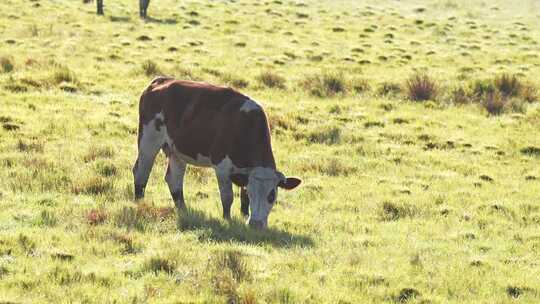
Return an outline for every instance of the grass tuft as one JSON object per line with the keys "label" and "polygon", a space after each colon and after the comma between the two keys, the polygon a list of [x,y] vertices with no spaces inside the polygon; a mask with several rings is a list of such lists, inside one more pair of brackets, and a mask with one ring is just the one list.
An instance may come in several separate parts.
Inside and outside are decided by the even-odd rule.
{"label": "grass tuft", "polygon": [[515,97],[519,95],[522,89],[522,84],[516,75],[511,75],[506,73],[495,77],[494,82],[495,88],[501,93],[503,97],[507,98],[511,97]]}
{"label": "grass tuft", "polygon": [[105,223],[108,218],[108,215],[106,211],[102,209],[91,209],[86,216],[86,220],[88,224],[93,225],[97,225]]}
{"label": "grass tuft", "polygon": [[229,73],[225,73],[220,76],[223,81],[232,87],[237,89],[241,89],[245,88],[249,86],[249,82],[248,81]]}
{"label": "grass tuft", "polygon": [[301,86],[312,95],[318,97],[332,97],[338,94],[344,94],[346,91],[346,81],[344,75],[341,73],[323,73],[323,74],[308,76],[301,82]]}
{"label": "grass tuft", "polygon": [[0,279],[2,279],[10,273],[9,269],[6,267],[2,265],[1,267],[0,265]]}
{"label": "grass tuft", "polygon": [[381,213],[381,219],[384,221],[394,221],[405,218],[409,217],[413,217],[417,214],[417,210],[414,206],[404,203],[395,203],[386,201],[382,204]]}
{"label": "grass tuft", "polygon": [[297,139],[306,138],[309,142],[321,144],[332,145],[338,144],[341,140],[341,132],[340,128],[336,127],[326,127],[315,131],[310,132],[306,134],[304,132],[296,134]]}
{"label": "grass tuft", "polygon": [[245,281],[251,279],[251,272],[241,252],[234,250],[223,250],[212,254],[208,264],[207,270],[209,273],[211,282],[216,294],[222,295],[227,298],[227,302],[239,302],[240,298],[238,289],[240,284]]}
{"label": "grass tuft", "polygon": [[161,75],[162,73],[157,63],[151,60],[146,60],[141,64],[141,68],[144,74],[149,77],[153,77]]}
{"label": "grass tuft", "polygon": [[17,150],[21,152],[30,152],[43,153],[44,151],[44,143],[39,141],[33,140],[29,142],[25,140],[21,139],[19,139],[17,145]]}
{"label": "grass tuft", "polygon": [[420,101],[435,100],[437,96],[439,91],[439,87],[436,81],[427,74],[423,73],[417,73],[412,76],[407,80],[405,85],[407,93],[408,99],[415,101]]}
{"label": "grass tuft", "polygon": [[18,238],[17,239],[18,244],[24,252],[28,255],[33,253],[36,250],[36,246],[37,247],[35,242],[27,236],[23,234],[19,234]]}
{"label": "grass tuft", "polygon": [[234,250],[226,250],[224,251],[217,252],[212,255],[211,262],[215,270],[230,271],[235,281],[240,282],[244,281],[250,278],[251,274],[249,267],[243,256],[241,252]]}
{"label": "grass tuft", "polygon": [[120,210],[115,216],[115,222],[118,227],[124,227],[128,229],[135,229],[141,231],[146,230],[147,226],[153,223],[161,222],[172,217],[175,213],[175,209],[171,207],[156,207],[151,205],[145,204],[140,204],[135,207],[125,207]]}
{"label": "grass tuft", "polygon": [[491,80],[487,79],[473,81],[470,86],[470,92],[468,98],[478,102],[487,110],[490,115],[499,115],[505,112],[515,112],[524,113],[526,109],[526,103],[531,103],[538,100],[537,89],[532,83],[521,81],[516,75],[506,74],[502,74]]}
{"label": "grass tuft", "polygon": [[477,99],[480,99],[488,94],[495,93],[496,89],[492,81],[483,79],[484,80],[480,80],[476,79],[478,80],[473,81],[471,87],[473,97]]}
{"label": "grass tuft", "polygon": [[399,84],[392,82],[384,82],[380,84],[379,85],[377,89],[377,95],[384,97],[393,96],[395,96],[401,93],[402,89],[402,88]]}
{"label": "grass tuft", "polygon": [[362,78],[356,78],[350,80],[350,87],[353,92],[357,94],[367,93],[371,90],[371,86],[369,80]]}
{"label": "grass tuft", "polygon": [[115,165],[115,164],[109,161],[100,161],[96,163],[96,172],[102,176],[105,177],[109,177],[114,176],[118,174],[118,169]]}
{"label": "grass tuft", "polygon": [[269,88],[273,88],[284,89],[286,88],[285,82],[286,84],[286,79],[272,71],[264,71],[259,74],[256,79],[263,85]]}
{"label": "grass tuft", "polygon": [[102,177],[98,176],[89,176],[91,177],[81,178],[76,180],[72,186],[72,192],[77,195],[81,194],[92,195],[100,195],[104,194],[109,193],[114,189],[114,185],[113,181],[107,178]]}
{"label": "grass tuft", "polygon": [[43,210],[40,214],[35,223],[39,226],[43,226],[52,227],[57,225],[58,220],[54,213],[51,213],[53,212],[47,210]]}
{"label": "grass tuft", "polygon": [[51,77],[51,82],[56,85],[63,83],[77,83],[77,78],[74,72],[69,69],[70,68],[63,66],[61,66],[56,68]]}
{"label": "grass tuft", "polygon": [[[317,171],[322,174],[328,176],[334,177],[343,176],[348,176],[357,172],[357,168],[343,161],[338,158],[331,158],[327,160],[321,165],[317,165]],[[305,169],[308,169],[308,167],[304,166]]]}
{"label": "grass tuft", "polygon": [[112,239],[121,245],[121,253],[125,255],[126,254],[134,254],[139,252],[143,249],[140,246],[135,243],[133,239],[130,235],[116,233],[112,235]]}
{"label": "grass tuft", "polygon": [[506,105],[508,102],[508,100],[502,96],[499,92],[495,91],[488,93],[484,96],[484,100],[480,103],[486,111],[491,115],[499,115],[503,113]]}
{"label": "grass tuft", "polygon": [[532,84],[530,83],[526,83],[522,85],[521,95],[524,101],[531,103],[539,101],[538,91],[536,87]]}
{"label": "grass tuft", "polygon": [[521,149],[520,150],[521,153],[525,155],[532,156],[540,157],[540,147],[532,146],[528,146]]}
{"label": "grass tuft", "polygon": [[83,159],[85,163],[91,162],[97,159],[108,159],[112,158],[115,154],[113,148],[109,146],[91,146],[87,152],[84,156]]}
{"label": "grass tuft", "polygon": [[394,298],[394,302],[397,303],[407,303],[416,299],[420,296],[420,292],[413,288],[404,288],[400,290],[400,291]]}
{"label": "grass tuft", "polygon": [[14,70],[14,66],[13,59],[6,57],[0,57],[0,71],[4,73],[9,73],[13,71]]}
{"label": "grass tuft", "polygon": [[470,95],[462,86],[457,87],[451,90],[451,96],[450,98],[452,103],[456,105],[462,105],[467,104],[471,102]]}
{"label": "grass tuft", "polygon": [[7,84],[4,85],[3,88],[8,91],[14,93],[24,93],[28,91],[28,86],[15,81],[16,82],[11,82]]}
{"label": "grass tuft", "polygon": [[174,274],[177,267],[177,262],[171,258],[167,258],[159,256],[155,256],[145,261],[142,268],[146,272],[151,272],[156,275],[163,273],[170,275]]}

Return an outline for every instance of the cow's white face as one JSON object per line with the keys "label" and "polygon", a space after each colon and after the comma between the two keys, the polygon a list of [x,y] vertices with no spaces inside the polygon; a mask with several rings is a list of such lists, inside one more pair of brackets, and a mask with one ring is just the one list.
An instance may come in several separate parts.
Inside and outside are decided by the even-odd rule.
{"label": "cow's white face", "polygon": [[247,222],[251,227],[259,229],[268,227],[268,217],[277,199],[278,188],[283,188],[289,190],[293,189],[301,183],[301,180],[296,178],[286,178],[282,173],[269,168],[256,167],[252,170],[249,176],[242,174],[235,174],[231,176],[231,180],[236,184],[242,187],[246,186],[250,204],[250,216]]}
{"label": "cow's white face", "polygon": [[250,216],[248,220],[248,224],[256,228],[262,228],[267,227],[268,217],[273,207],[277,197],[278,187],[277,188],[280,179],[274,170],[266,168],[255,168],[249,176],[249,181],[247,187],[247,191],[250,202]]}

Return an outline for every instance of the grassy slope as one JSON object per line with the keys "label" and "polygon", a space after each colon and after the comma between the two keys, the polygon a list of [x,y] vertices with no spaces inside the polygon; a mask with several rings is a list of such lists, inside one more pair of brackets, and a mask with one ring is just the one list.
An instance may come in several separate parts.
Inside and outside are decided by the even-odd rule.
{"label": "grassy slope", "polygon": [[[221,302],[228,298],[265,302],[396,302],[418,292],[415,301],[469,303],[505,303],[517,295],[522,303],[540,300],[539,170],[538,157],[521,154],[523,147],[539,147],[540,109],[533,103],[525,113],[489,117],[479,107],[410,103],[398,97],[380,98],[371,94],[320,99],[307,95],[297,84],[303,77],[329,70],[369,80],[373,89],[382,81],[402,82],[414,69],[429,69],[446,87],[503,71],[522,73],[534,80],[539,76],[537,3],[525,0],[520,8],[509,3],[465,5],[462,1],[369,1],[368,5],[347,1],[324,1],[302,5],[285,3],[165,1],[153,3],[150,14],[156,19],[146,23],[137,20],[135,7],[127,0],[107,2],[106,17],[95,17],[92,7],[76,1],[5,1],[0,4],[0,55],[14,62],[14,71],[0,74],[0,259],[0,301],[31,302],[145,302],[200,301]],[[243,90],[265,105],[273,126],[275,155],[283,172],[302,177],[306,182],[298,191],[282,193],[270,220],[271,230],[260,235],[245,228],[240,221],[237,201],[234,210],[236,222],[222,222],[215,180],[210,170],[190,169],[186,182],[187,204],[195,211],[177,222],[163,177],[165,161],[161,155],[152,175],[146,202],[138,207],[132,203],[130,170],[136,153],[136,100],[151,77],[142,71],[142,62],[152,59],[163,73],[220,83],[244,80],[250,83]],[[255,77],[269,68],[287,79],[287,90],[263,89]],[[153,40],[139,41],[144,34]]]}

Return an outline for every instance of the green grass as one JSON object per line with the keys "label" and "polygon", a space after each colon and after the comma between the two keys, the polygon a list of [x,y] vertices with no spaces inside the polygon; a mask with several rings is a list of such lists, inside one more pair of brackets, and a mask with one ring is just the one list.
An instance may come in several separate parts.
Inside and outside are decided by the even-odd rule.
{"label": "green grass", "polygon": [[[0,302],[171,303],[199,302],[216,303],[538,303],[540,299],[540,203],[540,107],[536,96],[540,74],[538,6],[534,0],[473,3],[464,0],[356,1],[156,1],[150,5],[148,21],[139,20],[135,1],[106,1],[105,16],[95,16],[94,5],[69,0],[7,1],[0,3]],[[131,168],[136,157],[137,103],[141,92],[157,73],[235,86],[265,106],[272,129],[274,150],[280,171],[305,180],[296,191],[281,191],[265,232],[252,231],[243,223],[236,196],[232,222],[223,221],[216,182],[211,169],[189,168],[184,192],[190,213],[177,216],[164,180],[166,158],[159,156],[149,183],[146,199],[138,205],[133,202]],[[406,83],[415,75],[429,75],[439,93],[413,102]]]}

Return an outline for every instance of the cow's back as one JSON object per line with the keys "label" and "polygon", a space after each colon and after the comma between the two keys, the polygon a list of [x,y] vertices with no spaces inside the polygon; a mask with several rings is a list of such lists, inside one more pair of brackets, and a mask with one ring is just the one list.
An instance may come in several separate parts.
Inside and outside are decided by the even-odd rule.
{"label": "cow's back", "polygon": [[230,88],[211,85],[206,83],[176,80],[172,78],[164,77],[159,77],[154,79],[142,94],[139,106],[139,113],[143,124],[147,123],[151,120],[158,114],[162,112],[166,116],[170,116],[173,120],[177,120],[187,114],[185,118],[189,120],[194,115],[200,114],[202,112],[214,113],[218,112],[235,100],[239,101],[249,99],[248,97]]}

